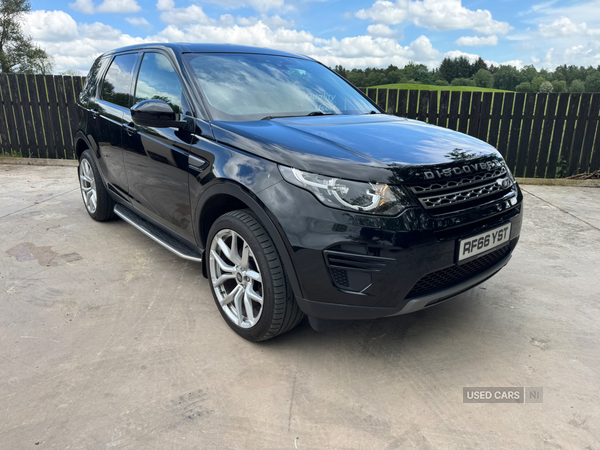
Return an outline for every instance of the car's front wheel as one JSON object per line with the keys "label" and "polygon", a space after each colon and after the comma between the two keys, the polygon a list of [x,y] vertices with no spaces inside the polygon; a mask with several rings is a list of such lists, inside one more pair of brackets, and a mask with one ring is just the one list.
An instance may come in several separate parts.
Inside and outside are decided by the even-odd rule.
{"label": "car's front wheel", "polygon": [[268,233],[250,210],[239,210],[225,214],[216,220],[209,233],[206,255],[207,259],[208,276],[215,301],[223,317],[231,328],[243,338],[253,341],[260,341],[272,338],[295,327],[304,316],[295,300],[279,255]]}

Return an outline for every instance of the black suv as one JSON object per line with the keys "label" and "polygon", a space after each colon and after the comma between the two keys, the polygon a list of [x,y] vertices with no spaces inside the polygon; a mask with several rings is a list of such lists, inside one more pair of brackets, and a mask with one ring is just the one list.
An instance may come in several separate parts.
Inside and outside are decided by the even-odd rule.
{"label": "black suv", "polygon": [[404,314],[434,305],[478,285],[499,271],[508,261],[520,235],[522,194],[500,154],[489,145],[464,134],[383,113],[371,100],[334,72],[310,58],[267,49],[213,44],[149,44],[118,49],[100,56],[93,64],[79,100],[81,122],[75,137],[82,195],[89,215],[100,222],[118,216],[179,256],[199,263],[209,282],[216,304],[228,325],[247,340],[266,340],[293,328],[306,314],[316,330],[352,321]]}

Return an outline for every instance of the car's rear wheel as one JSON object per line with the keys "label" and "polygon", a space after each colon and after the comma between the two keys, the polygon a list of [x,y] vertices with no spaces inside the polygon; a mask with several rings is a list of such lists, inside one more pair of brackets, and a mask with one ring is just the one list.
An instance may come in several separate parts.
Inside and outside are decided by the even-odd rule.
{"label": "car's rear wheel", "polygon": [[231,328],[243,338],[253,341],[262,341],[286,332],[296,326],[303,317],[294,297],[278,253],[269,235],[254,215],[248,210],[240,210],[227,213],[217,219],[212,226],[208,236],[207,257],[208,276],[215,301],[223,317]]}
{"label": "car's rear wheel", "polygon": [[80,182],[80,187],[84,204],[89,215],[96,221],[104,221],[112,219],[115,217],[113,209],[115,204],[105,187],[94,159],[89,150],[85,150],[81,156],[78,171]]}

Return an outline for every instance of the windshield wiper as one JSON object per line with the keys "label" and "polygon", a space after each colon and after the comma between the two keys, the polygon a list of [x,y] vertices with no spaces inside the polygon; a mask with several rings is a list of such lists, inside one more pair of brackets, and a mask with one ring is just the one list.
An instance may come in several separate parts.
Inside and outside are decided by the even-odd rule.
{"label": "windshield wiper", "polygon": [[307,116],[312,116],[329,115],[336,115],[336,113],[332,112],[314,111],[309,113],[308,112]]}
{"label": "windshield wiper", "polygon": [[363,113],[363,115],[375,114],[379,114],[380,113],[374,110],[372,110],[366,113]]}
{"label": "windshield wiper", "polygon": [[297,115],[282,115],[278,116],[274,115],[275,116],[266,116],[261,119],[262,120],[268,120],[281,118],[298,117]]}
{"label": "windshield wiper", "polygon": [[[298,117],[302,117],[303,115],[281,115],[279,116],[266,116],[261,119],[262,120],[268,120],[282,118]],[[333,112],[314,111],[304,115],[306,116],[311,116],[330,115],[337,115],[337,114]]]}

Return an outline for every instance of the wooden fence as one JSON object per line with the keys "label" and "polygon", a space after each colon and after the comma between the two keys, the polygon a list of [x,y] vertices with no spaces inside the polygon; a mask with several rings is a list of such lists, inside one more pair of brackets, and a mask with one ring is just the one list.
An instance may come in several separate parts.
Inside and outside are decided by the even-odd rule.
{"label": "wooden fence", "polygon": [[76,100],[82,88],[84,78],[65,76],[10,74],[0,74],[0,154],[19,155],[25,157],[67,159],[74,159],[73,133],[78,123],[78,116],[76,108]]}
{"label": "wooden fence", "polygon": [[583,172],[592,172],[600,168],[600,130],[598,126],[600,109],[600,94],[583,93],[543,94],[503,92],[431,91],[383,89],[362,89],[374,101],[389,113],[422,121],[466,133],[487,142],[499,150],[516,176],[555,178]]}
{"label": "wooden fence", "polygon": [[[516,176],[555,178],[581,172],[591,172],[600,168],[600,130],[598,125],[600,112],[600,94],[532,94],[505,92],[432,91],[381,89],[363,89],[368,96],[389,113],[415,119],[462,132],[486,141],[499,150]],[[19,155],[24,157],[74,159],[73,133],[79,120],[75,103],[84,82],[82,77],[42,75],[0,74],[0,154]]]}

